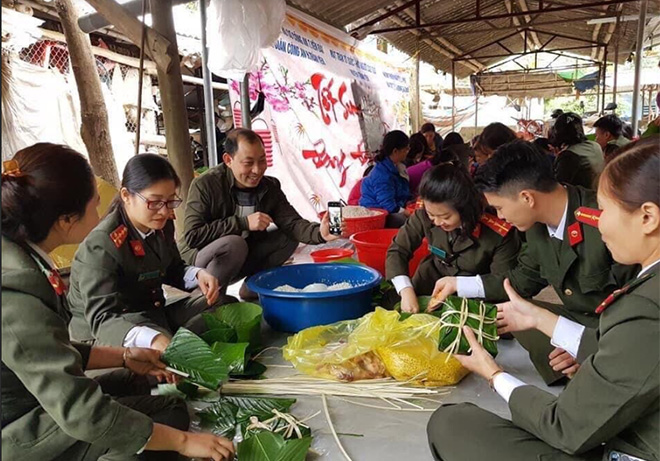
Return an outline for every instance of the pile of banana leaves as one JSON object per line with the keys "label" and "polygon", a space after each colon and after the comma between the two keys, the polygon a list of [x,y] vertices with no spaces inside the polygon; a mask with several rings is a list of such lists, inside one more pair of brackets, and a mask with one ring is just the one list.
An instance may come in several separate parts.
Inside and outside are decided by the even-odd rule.
{"label": "pile of banana leaves", "polygon": [[202,314],[208,330],[201,337],[184,328],[179,328],[162,356],[163,363],[188,375],[187,381],[211,390],[215,390],[230,377],[239,378],[258,377],[266,371],[266,366],[251,360],[251,354],[259,349],[262,314],[261,306],[249,303],[235,303],[219,307],[213,314]]}
{"label": "pile of banana leaves", "polygon": [[249,303],[236,303],[219,307],[213,314],[202,314],[208,331],[199,336],[184,328],[178,330],[162,356],[162,361],[173,368],[189,376],[177,384],[163,384],[159,386],[159,395],[175,395],[180,398],[213,403],[209,407],[197,413],[203,429],[231,439],[238,438],[237,454],[240,461],[304,461],[312,442],[311,429],[303,423],[291,424],[296,420],[287,413],[296,400],[290,399],[241,396],[223,396],[217,391],[222,384],[231,378],[243,379],[260,377],[266,370],[266,366],[251,359],[252,355],[261,348],[260,334],[262,311],[260,306]]}

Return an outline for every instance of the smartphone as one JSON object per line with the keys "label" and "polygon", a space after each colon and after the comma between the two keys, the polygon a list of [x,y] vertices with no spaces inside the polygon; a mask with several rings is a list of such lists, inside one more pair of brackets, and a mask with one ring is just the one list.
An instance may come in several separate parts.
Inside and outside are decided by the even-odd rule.
{"label": "smartphone", "polygon": [[342,206],[341,202],[336,202],[328,202],[329,224],[329,228],[330,234],[335,235],[341,235],[342,231]]}

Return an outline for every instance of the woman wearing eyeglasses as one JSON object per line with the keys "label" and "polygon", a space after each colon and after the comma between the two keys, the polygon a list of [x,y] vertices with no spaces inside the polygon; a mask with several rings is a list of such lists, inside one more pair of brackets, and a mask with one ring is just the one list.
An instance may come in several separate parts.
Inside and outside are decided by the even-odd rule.
{"label": "woman wearing eyeglasses", "polygon": [[[121,190],[110,207],[108,214],[79,247],[72,265],[68,298],[73,316],[70,327],[71,335],[78,340],[125,347],[148,347],[164,351],[174,332],[182,326],[200,334],[205,328],[200,314],[219,305],[219,288],[217,279],[204,270],[184,264],[176,247],[174,226],[171,219],[173,212],[183,201],[176,195],[181,182],[167,159],[153,154],[142,154],[131,158],[124,170]],[[163,283],[184,290],[200,289],[202,294],[194,295],[166,306]]]}

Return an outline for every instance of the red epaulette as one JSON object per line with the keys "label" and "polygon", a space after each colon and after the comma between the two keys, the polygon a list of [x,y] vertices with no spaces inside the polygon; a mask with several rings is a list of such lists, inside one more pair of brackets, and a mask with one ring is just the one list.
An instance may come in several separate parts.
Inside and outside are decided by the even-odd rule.
{"label": "red epaulette", "polygon": [[595,312],[596,314],[600,314],[616,300],[621,296],[625,294],[633,288],[644,282],[656,274],[652,272],[649,272],[644,275],[635,279],[627,285],[620,289],[615,290],[615,291],[605,298],[597,308]]}
{"label": "red epaulette", "polygon": [[601,210],[585,207],[581,207],[575,210],[575,218],[580,222],[589,225],[593,227],[598,227],[599,218],[602,213]]}
{"label": "red epaulette", "polygon": [[110,238],[116,247],[117,248],[121,247],[125,241],[128,235],[128,228],[123,224],[121,224],[110,234]]}
{"label": "red epaulette", "polygon": [[484,213],[479,221],[503,237],[507,235],[511,231],[512,225],[506,221],[502,220],[495,216],[488,213]]}

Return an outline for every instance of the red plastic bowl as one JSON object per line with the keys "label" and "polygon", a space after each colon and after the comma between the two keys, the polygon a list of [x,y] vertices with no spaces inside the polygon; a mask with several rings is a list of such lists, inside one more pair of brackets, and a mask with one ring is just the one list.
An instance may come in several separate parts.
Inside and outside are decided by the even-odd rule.
{"label": "red plastic bowl", "polygon": [[[385,277],[385,269],[386,255],[387,251],[399,229],[381,229],[362,232],[352,235],[349,240],[356,246],[357,256],[359,261],[377,270]],[[428,242],[425,237],[420,247],[414,253],[409,265],[409,276],[413,276],[422,260],[430,253],[428,249]]]}
{"label": "red plastic bowl", "polygon": [[309,253],[315,263],[321,263],[333,261],[351,257],[354,253],[354,250],[350,249],[333,248],[329,249],[319,250]]}

